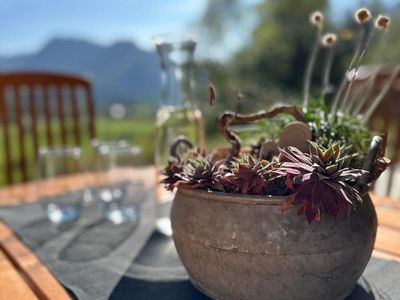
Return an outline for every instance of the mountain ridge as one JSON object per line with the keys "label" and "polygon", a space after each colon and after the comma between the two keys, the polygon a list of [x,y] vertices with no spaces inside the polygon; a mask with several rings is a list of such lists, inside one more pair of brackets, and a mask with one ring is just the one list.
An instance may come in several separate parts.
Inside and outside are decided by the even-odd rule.
{"label": "mountain ridge", "polygon": [[110,45],[104,46],[83,39],[73,38],[53,38],[39,50],[31,54],[23,54],[6,57],[0,57],[0,72],[15,71],[50,71],[74,74],[86,76],[92,81],[95,99],[101,103],[106,103],[122,101],[143,102],[154,102],[159,100],[161,86],[160,69],[156,52],[142,50],[130,41],[117,41]]}

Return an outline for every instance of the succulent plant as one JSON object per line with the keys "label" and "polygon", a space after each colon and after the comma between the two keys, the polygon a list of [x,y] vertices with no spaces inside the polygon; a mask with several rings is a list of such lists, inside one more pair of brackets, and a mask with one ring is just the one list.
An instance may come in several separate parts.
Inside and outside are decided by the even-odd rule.
{"label": "succulent plant", "polygon": [[336,220],[346,216],[355,201],[363,202],[361,196],[358,190],[354,186],[359,179],[366,171],[350,168],[350,163],[354,155],[343,155],[340,147],[338,143],[334,144],[328,148],[323,148],[310,141],[310,153],[304,153],[293,147],[289,147],[285,150],[281,149],[279,160],[281,164],[279,169],[275,171],[278,175],[290,177],[295,193],[290,196],[283,204],[283,211],[294,205],[298,207],[297,211],[299,215],[304,215],[309,223],[320,218],[321,208],[324,208],[327,214],[332,215]]}
{"label": "succulent plant", "polygon": [[224,163],[221,161],[213,163],[210,156],[200,156],[188,160],[181,173],[181,180],[176,183],[180,187],[185,187],[193,189],[199,188],[221,190],[222,188],[218,182],[215,178],[219,171],[219,167]]}
{"label": "succulent plant", "polygon": [[266,183],[265,174],[267,173],[268,163],[267,161],[260,161],[249,155],[243,154],[231,161],[229,168],[226,168],[224,172],[217,176],[217,180],[222,186],[224,192],[247,194],[265,194],[266,190]]}
{"label": "succulent plant", "polygon": [[204,189],[229,193],[233,193],[257,195],[286,195],[292,192],[288,184],[291,184],[287,177],[275,174],[274,171],[280,167],[277,161],[270,162],[265,160],[260,160],[249,154],[242,154],[230,161],[223,160],[213,161],[212,155],[206,155],[204,152],[191,150],[183,157],[171,157],[164,171],[165,178],[161,181],[169,191],[175,188]]}
{"label": "succulent plant", "polygon": [[171,156],[166,167],[165,168],[163,173],[166,177],[160,182],[165,184],[167,190],[172,190],[177,187],[183,187],[195,189],[196,188],[207,188],[213,185],[214,174],[218,171],[218,163],[213,163],[210,156],[205,154],[204,150],[196,149],[194,150],[190,150],[183,156]]}
{"label": "succulent plant", "polygon": [[361,178],[366,178],[368,172],[350,166],[352,160],[356,155],[346,155],[337,142],[326,149],[313,142],[309,142],[309,153],[305,153],[294,147],[289,147],[285,149],[280,149],[280,156],[271,162],[259,159],[250,154],[240,153],[238,157],[232,159],[214,161],[211,155],[206,155],[205,151],[195,150],[190,150],[182,157],[171,157],[167,166],[164,171],[165,177],[162,181],[168,190],[176,188],[199,189],[250,195],[288,195],[287,200],[283,201],[282,206],[283,212],[293,206],[297,206],[297,213],[304,216],[309,223],[320,218],[322,209],[337,220],[346,216],[357,202],[362,202],[360,191],[366,192],[366,185],[369,181],[362,184]]}
{"label": "succulent plant", "polygon": [[183,160],[178,157],[170,157],[167,165],[163,170],[162,175],[163,173],[164,177],[161,181],[164,185],[167,190],[171,190],[172,191],[175,187],[177,182],[181,180],[181,174],[183,170],[185,163]]}

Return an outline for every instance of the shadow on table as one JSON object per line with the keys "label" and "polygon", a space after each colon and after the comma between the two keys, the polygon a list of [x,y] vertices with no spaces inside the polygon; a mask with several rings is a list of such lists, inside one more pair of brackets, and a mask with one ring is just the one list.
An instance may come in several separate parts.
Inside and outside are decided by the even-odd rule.
{"label": "shadow on table", "polygon": [[26,224],[26,225],[22,226],[20,230],[29,246],[34,250],[41,247],[47,243],[47,242],[52,240],[60,235],[60,230],[46,218],[40,218]]}
{"label": "shadow on table", "polygon": [[[195,300],[211,299],[195,289],[189,280],[176,282],[157,282],[143,281],[127,277],[124,276],[117,285],[110,297],[110,299],[129,299],[142,300],[146,299],[171,300],[176,300],[180,299],[184,300],[188,299]],[[344,300],[374,300],[376,299],[372,292],[367,290],[357,283],[352,293]]]}
{"label": "shadow on table", "polygon": [[[147,299],[170,300],[176,300],[180,299],[184,300],[188,299],[195,300],[202,300],[211,299],[195,289],[189,280],[174,282],[156,282],[144,281],[124,276],[120,281],[112,293],[109,299],[128,299],[143,300]],[[374,300],[376,299],[372,292],[367,290],[357,283],[352,293],[344,300]]]}
{"label": "shadow on table", "polygon": [[137,227],[137,223],[125,223],[117,226],[105,218],[100,220],[95,222],[82,228],[80,232],[62,249],[58,256],[61,261],[72,262],[86,262],[102,258],[107,256],[116,249],[131,235]]}
{"label": "shadow on table", "polygon": [[117,285],[111,295],[109,299],[128,299],[143,300],[147,299],[168,300],[186,299],[197,300],[203,300],[210,299],[193,287],[189,280],[170,282],[158,282],[144,281],[124,276]]}
{"label": "shadow on table", "polygon": [[[211,299],[195,288],[187,278],[187,275],[181,264],[172,239],[155,232],[151,237],[146,245],[132,263],[126,273],[120,280],[111,294],[110,299],[128,299],[143,300],[147,299],[168,300],[184,300],[188,299],[195,300],[200,300]],[[376,298],[369,283],[363,278],[361,278],[350,295],[344,300],[374,300]]]}
{"label": "shadow on table", "polygon": [[187,278],[189,278],[181,263],[178,256],[172,239],[155,231],[146,245],[134,260],[124,276],[120,280],[111,294],[110,299],[129,299],[142,300],[146,299],[169,300],[187,299],[196,300],[203,300],[210,299],[196,289]]}
{"label": "shadow on table", "polygon": [[59,237],[63,233],[71,229],[78,230],[75,237],[62,249],[58,255],[59,260],[70,262],[86,262],[105,257],[108,255],[121,244],[133,233],[137,226],[137,223],[130,223],[122,224],[117,226],[105,218],[95,219],[91,223],[85,224],[75,223],[69,226],[60,227],[53,224],[46,217],[33,221],[21,227],[21,232],[29,246],[34,250],[44,246],[47,243]]}
{"label": "shadow on table", "polygon": [[[374,294],[369,285],[363,278],[360,278],[359,283],[357,283],[354,288],[352,292],[345,300],[373,300],[377,299]],[[361,281],[362,284],[360,284]]]}

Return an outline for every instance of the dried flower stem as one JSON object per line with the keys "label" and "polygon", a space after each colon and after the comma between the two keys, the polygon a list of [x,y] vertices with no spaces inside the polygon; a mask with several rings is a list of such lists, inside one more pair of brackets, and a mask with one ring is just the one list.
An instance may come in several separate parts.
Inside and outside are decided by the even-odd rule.
{"label": "dried flower stem", "polygon": [[360,30],[358,37],[354,54],[348,68],[347,69],[342,79],[339,89],[336,94],[334,100],[333,104],[330,111],[330,121],[332,122],[337,111],[341,97],[347,84],[347,78],[348,74],[353,67],[353,66],[356,61],[358,56],[359,56],[361,49],[363,39],[364,41],[365,29],[363,25],[361,25]]}
{"label": "dried flower stem", "polygon": [[390,89],[393,83],[397,76],[400,72],[400,66],[397,66],[393,71],[391,75],[387,80],[384,86],[379,93],[372,102],[371,106],[369,108],[363,117],[363,121],[362,119],[363,124],[366,124],[369,120],[372,114],[381,102],[382,101],[384,97]]}
{"label": "dried flower stem", "polygon": [[345,112],[349,112],[351,105],[348,100],[354,81],[357,77],[359,68],[362,60],[363,59],[371,41],[374,32],[370,32],[372,33],[369,33],[367,41],[361,53],[358,58],[353,75],[350,81],[344,98],[342,104],[341,110]]}
{"label": "dried flower stem", "polygon": [[330,75],[333,58],[333,47],[329,47],[327,48],[326,49],[326,53],[324,65],[323,69],[323,73],[322,92],[322,98],[329,92],[330,80]]}
{"label": "dried flower stem", "polygon": [[236,99],[235,112],[238,113],[239,113],[241,105],[241,103],[244,99],[244,96],[242,92],[238,91],[236,94]]}
{"label": "dried flower stem", "polygon": [[361,99],[365,92],[366,88],[366,82],[364,81],[359,84],[360,85],[355,86],[352,88],[354,91],[351,96],[352,96],[351,101],[349,104],[349,108],[348,112],[352,112],[354,108],[359,102],[358,100]]}
{"label": "dried flower stem", "polygon": [[211,84],[209,84],[208,92],[209,104],[211,106],[213,106],[215,104],[216,100],[216,94],[214,86]]}
{"label": "dried flower stem", "polygon": [[[359,102],[354,111],[353,109],[352,115],[356,115],[360,114],[362,109],[365,105],[367,101],[368,101],[374,86],[375,82],[376,74],[370,76],[366,82],[366,88],[362,98]],[[375,27],[376,29],[380,29],[384,31],[384,33],[387,31],[390,20],[389,18],[385,16],[379,15],[376,20],[375,23]],[[382,52],[385,43],[384,42],[387,36],[386,34],[382,34],[380,37],[379,46],[377,50],[376,48],[372,56],[373,57],[372,61],[376,61],[377,56]],[[368,42],[369,43],[371,39],[371,36]],[[372,37],[372,32],[371,35]]]}
{"label": "dried flower stem", "polygon": [[348,86],[347,84],[346,94],[344,95],[342,104],[339,110],[344,112],[347,113],[350,111],[351,105],[351,101],[349,101],[349,97],[351,92],[352,91],[354,82],[357,78],[358,70],[360,66],[360,63],[363,57],[364,57],[365,51],[366,49],[364,48],[360,55],[360,59],[359,59],[355,68],[354,71],[353,75],[350,80]]}
{"label": "dried flower stem", "polygon": [[345,112],[345,113],[348,112],[348,108],[350,105],[348,100],[350,95],[351,90],[352,91],[354,79],[352,78],[347,86],[346,92],[343,98],[342,104],[340,109],[339,107],[339,110]]}
{"label": "dried flower stem", "polygon": [[[361,90],[364,90],[364,92],[361,99],[358,103],[356,107],[352,112],[351,114],[354,116],[356,116],[360,113],[362,109],[365,105],[367,101],[371,95],[371,93],[375,84],[375,82],[376,74],[372,74],[363,84],[362,83]],[[365,86],[365,90],[364,88]]]}
{"label": "dried flower stem", "polygon": [[332,122],[337,111],[337,109],[339,102],[341,94],[342,94],[347,83],[347,77],[346,79],[347,73],[347,71],[346,71],[344,76],[343,77],[338,90],[335,95],[334,101],[329,114],[329,120]]}
{"label": "dried flower stem", "polygon": [[315,41],[312,48],[311,54],[309,58],[307,63],[306,70],[304,78],[304,83],[303,88],[304,86],[303,95],[303,108],[306,108],[308,104],[310,86],[311,84],[311,78],[315,63],[319,48],[321,37],[322,30],[322,26],[317,26],[317,32]]}

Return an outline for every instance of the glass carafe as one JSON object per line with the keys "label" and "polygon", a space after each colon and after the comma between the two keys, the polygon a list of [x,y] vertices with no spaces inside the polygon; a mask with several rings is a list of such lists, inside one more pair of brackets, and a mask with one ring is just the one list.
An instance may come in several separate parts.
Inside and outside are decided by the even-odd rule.
{"label": "glass carafe", "polygon": [[[197,107],[192,97],[193,81],[194,55],[196,45],[196,41],[192,38],[173,38],[169,36],[159,36],[154,39],[161,66],[162,86],[162,101],[157,113],[156,128],[155,153],[155,162],[158,174],[158,179],[161,178],[161,169],[166,166],[168,159],[170,146],[177,138],[184,137],[191,141],[196,146],[204,146],[202,113]],[[163,192],[159,188],[158,200],[162,202],[167,200],[171,200],[174,194]]]}

